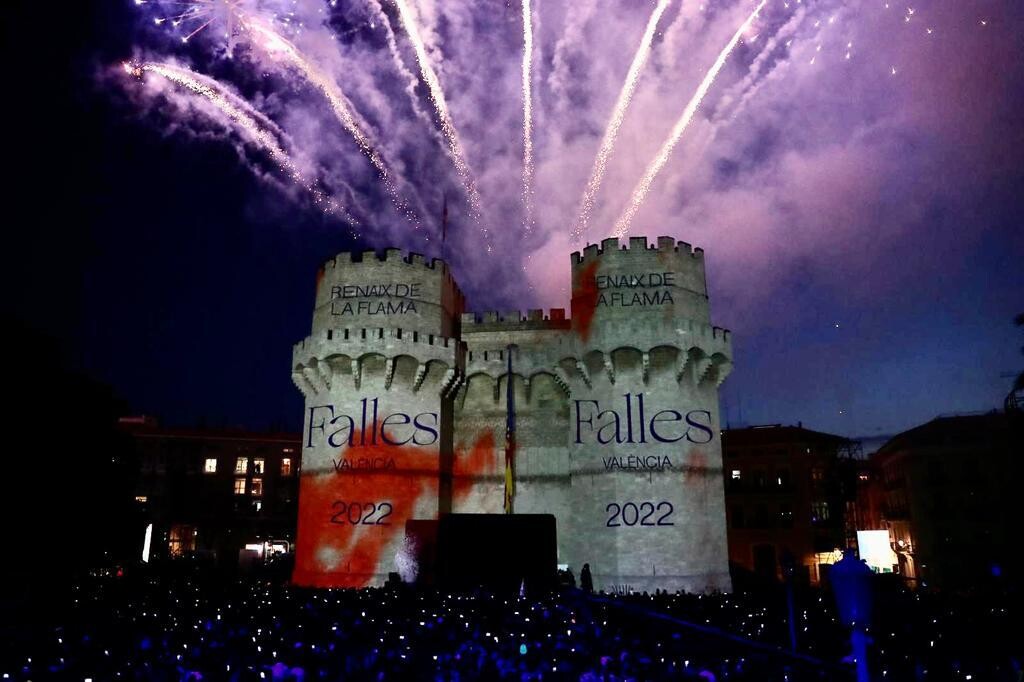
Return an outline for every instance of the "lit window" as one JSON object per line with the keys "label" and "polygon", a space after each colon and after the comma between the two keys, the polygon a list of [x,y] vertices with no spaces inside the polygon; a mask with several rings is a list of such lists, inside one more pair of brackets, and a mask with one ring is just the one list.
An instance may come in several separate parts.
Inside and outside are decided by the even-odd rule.
{"label": "lit window", "polygon": [[216,473],[217,469],[217,458],[206,458],[204,465],[204,472],[208,474]]}
{"label": "lit window", "polygon": [[135,496],[135,501],[139,503],[146,503],[148,500],[148,496],[142,495],[138,495],[140,496]]}
{"label": "lit window", "polygon": [[281,476],[290,476],[292,473],[292,462],[291,458],[281,458]]}
{"label": "lit window", "polygon": [[255,458],[253,461],[253,474],[258,475],[262,475],[264,472],[265,458]]}
{"label": "lit window", "polygon": [[251,495],[255,497],[260,497],[263,493],[263,482],[261,478],[253,478],[251,484]]}
{"label": "lit window", "polygon": [[858,477],[860,481],[868,481],[870,476],[866,473],[860,473]]}
{"label": "lit window", "polygon": [[819,467],[814,467],[811,472],[811,478],[815,481],[819,481],[823,480],[824,476],[824,470]]}
{"label": "lit window", "polygon": [[827,502],[823,501],[816,501],[812,503],[812,521],[816,522],[827,521],[830,516],[829,506]]}
{"label": "lit window", "polygon": [[286,454],[290,454],[295,452],[294,448],[283,448],[282,452]]}
{"label": "lit window", "polygon": [[235,474],[243,474],[247,473],[248,465],[248,457],[239,457],[236,459]]}
{"label": "lit window", "polygon": [[244,495],[246,491],[246,483],[245,478],[236,478],[234,482],[234,493],[237,495]]}
{"label": "lit window", "polygon": [[175,524],[171,528],[169,536],[168,547],[171,556],[177,557],[186,555],[187,553],[195,551],[196,547],[197,529],[193,526],[179,524]]}

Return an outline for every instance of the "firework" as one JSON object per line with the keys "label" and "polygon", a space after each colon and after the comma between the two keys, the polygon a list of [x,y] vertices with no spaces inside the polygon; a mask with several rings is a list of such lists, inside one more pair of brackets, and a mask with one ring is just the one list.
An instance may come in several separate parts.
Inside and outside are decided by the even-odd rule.
{"label": "firework", "polygon": [[433,121],[420,105],[420,101],[415,92],[418,83],[417,78],[408,68],[399,50],[396,36],[389,17],[383,8],[379,0],[367,0],[375,15],[375,22],[379,22],[384,30],[385,38],[389,53],[396,68],[407,84],[405,90],[409,96],[412,109],[416,116],[429,125],[433,125]]}
{"label": "firework", "polygon": [[357,222],[339,207],[336,201],[326,197],[323,192],[305,178],[289,155],[283,148],[278,139],[282,134],[277,126],[242,99],[213,79],[178,65],[163,63],[146,62],[142,63],[124,63],[124,70],[130,75],[141,78],[147,73],[156,75],[178,86],[183,87],[211,104],[231,121],[247,140],[273,159],[281,171],[311,194],[315,204],[328,213],[339,214],[351,223]]}
{"label": "firework", "polygon": [[650,17],[618,97],[595,159],[593,167],[580,204],[578,215],[572,230],[572,240],[578,240],[586,230],[595,199],[606,171],[607,163],[626,113],[631,102],[642,70],[649,56],[655,31],[662,15],[669,5],[671,0],[660,0]]}
{"label": "firework", "polygon": [[771,81],[779,71],[789,61],[783,60],[771,61],[776,51],[781,47],[789,50],[798,29],[804,20],[808,11],[807,6],[801,5],[785,23],[767,41],[753,61],[743,79],[722,96],[715,118],[716,124],[729,119],[735,119],[766,83]]}
{"label": "firework", "polygon": [[666,164],[673,150],[688,126],[701,103],[737,43],[753,22],[768,0],[762,0],[734,34],[705,76],[663,145],[634,189],[626,209],[616,222],[613,235],[619,237],[625,236],[633,219],[649,193],[653,181]]}
{"label": "firework", "polygon": [[381,157],[373,148],[368,138],[363,132],[354,114],[350,103],[336,83],[314,65],[289,41],[278,33],[266,22],[257,18],[253,18],[246,22],[246,27],[258,40],[258,44],[270,54],[283,57],[325,96],[334,114],[343,127],[353,138],[362,152],[366,155],[383,177],[387,177],[387,170]]}
{"label": "firework", "polygon": [[[476,219],[481,216],[481,202],[472,175],[456,130],[448,109],[447,103],[437,75],[431,65],[422,39],[411,11],[405,0],[394,0],[403,26],[415,52],[422,77],[427,86],[430,99],[439,117],[442,132],[446,140],[457,171],[462,180],[468,195],[471,212]],[[484,238],[488,237],[487,227],[482,227]]]}
{"label": "firework", "polygon": [[244,0],[134,0],[137,6],[152,5],[156,8],[157,14],[152,21],[158,26],[167,25],[179,30],[181,42],[186,43],[205,30],[214,26],[223,26],[224,34],[228,41],[228,52],[231,53],[237,32],[244,20]]}
{"label": "firework", "polygon": [[[655,182],[699,111],[715,100],[703,146],[747,116],[759,98],[792,80],[832,66],[850,70],[850,61],[869,57],[854,21],[869,19],[928,36],[948,33],[926,21],[926,12],[894,3],[835,0],[794,0],[683,4],[667,0],[644,0],[642,14],[625,8],[619,18],[599,0],[580,0],[568,8],[524,0],[504,13],[474,2],[439,3],[425,0],[367,0],[363,3],[314,0],[133,0],[148,18],[193,46],[186,51],[199,64],[223,55],[222,36],[246,46],[232,65],[221,65],[260,97],[247,101],[232,87],[153,57],[153,62],[129,67],[142,78],[171,80],[181,92],[174,98],[225,124],[247,149],[257,150],[314,194],[318,191],[295,173],[285,149],[296,158],[323,159],[328,151],[366,156],[376,180],[361,184],[358,191],[330,177],[331,161],[306,173],[333,187],[341,204],[362,215],[361,197],[369,198],[366,209],[386,212],[376,220],[392,229],[392,212],[375,200],[389,201],[406,220],[392,238],[402,239],[440,204],[447,208],[452,196],[428,198],[427,177],[444,186],[454,178],[468,197],[466,213],[476,224],[486,250],[493,253],[497,236],[485,225],[477,183],[488,190],[488,212],[518,215],[521,223],[500,236],[507,249],[516,238],[537,236],[543,217],[556,222],[573,242],[592,231],[606,179],[627,149],[617,146],[628,116],[643,117],[641,137],[660,124],[639,108],[640,81],[664,89],[678,77],[676,65],[687,50],[680,45],[712,22],[732,38],[710,66],[702,66],[690,100],[663,124],[670,134],[649,158],[610,232],[624,236],[651,194]],[[599,143],[579,195],[562,197],[557,170],[541,183],[541,161],[574,163],[591,138]],[[598,114],[607,125],[596,138],[577,108],[594,100],[596,86],[616,95],[611,109]],[[340,127],[330,140],[339,150],[298,150],[285,130],[302,140],[323,121]],[[611,30],[642,34],[623,47],[633,51],[629,64],[593,43]],[[898,82],[915,72],[896,55],[874,64],[889,80]],[[719,72],[734,61],[741,34],[749,49],[744,50],[744,66],[725,88]],[[543,45],[541,27],[550,28],[563,22],[552,45]],[[259,111],[264,101],[273,103],[275,121]],[[984,31],[986,18],[971,16],[971,24]],[[278,93],[268,89],[278,84],[298,86]],[[562,124],[545,138],[547,122]],[[654,48],[662,30],[667,33],[664,46]],[[734,35],[728,32],[754,10]],[[561,158],[545,158],[545,149],[558,153]],[[657,49],[665,61],[654,65]],[[416,235],[430,241],[427,229]],[[469,155],[481,166],[472,170]]]}
{"label": "firework", "polygon": [[524,152],[523,161],[523,198],[525,213],[525,228],[528,234],[532,229],[532,180],[534,169],[533,155],[532,110],[532,68],[533,38],[532,15],[530,0],[522,0],[523,36],[524,49],[522,63],[523,129]]}
{"label": "firework", "polygon": [[319,90],[327,100],[335,116],[345,130],[352,136],[359,148],[378,172],[383,182],[384,186],[397,210],[418,227],[418,219],[401,197],[396,184],[391,177],[383,158],[375,149],[368,137],[363,131],[351,104],[335,81],[316,66],[292,43],[275,30],[270,24],[259,18],[251,17],[246,19],[244,26],[256,39],[258,45],[274,56],[281,56],[309,82]]}

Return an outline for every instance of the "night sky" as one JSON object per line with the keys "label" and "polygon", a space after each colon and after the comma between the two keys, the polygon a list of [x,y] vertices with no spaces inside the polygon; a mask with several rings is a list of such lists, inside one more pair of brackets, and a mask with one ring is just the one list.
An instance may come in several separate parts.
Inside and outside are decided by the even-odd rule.
{"label": "night sky", "polygon": [[[543,6],[536,21],[534,230],[522,230],[521,24],[517,6],[422,2],[420,18],[484,205],[484,216],[475,222],[420,85],[411,99],[406,91],[416,58],[386,2],[406,69],[397,71],[374,2],[350,4],[294,40],[325,60],[327,72],[345,75],[346,93],[377,136],[420,220],[414,225],[396,210],[364,157],[337,127],[321,96],[284,70],[276,73],[242,45],[228,60],[214,35],[183,47],[133,2],[18,4],[5,12],[7,207],[6,291],[17,335],[53,338],[61,356],[53,359],[18,346],[15,362],[64,363],[110,385],[138,412],[168,423],[300,428],[303,407],[289,376],[291,345],[308,334],[317,265],[339,251],[389,246],[440,255],[437,232],[444,195],[451,197],[450,256],[474,310],[567,306],[571,225],[605,124],[653,4],[629,2]],[[723,389],[723,413],[730,423],[796,423],[849,436],[874,436],[906,429],[940,414],[998,408],[1022,365],[1022,331],[1012,321],[1024,306],[1024,11],[1018,0],[897,6],[889,17],[872,2],[812,2],[798,24],[778,4],[737,48],[633,223],[631,234],[669,234],[706,248],[714,322],[733,330],[736,368]],[[731,1],[668,11],[628,115],[585,241],[607,237],[631,190],[712,60],[753,6]],[[300,168],[358,219],[356,228],[316,208],[310,193],[291,185],[274,164],[174,88],[127,77],[120,63],[159,57],[223,79],[288,134]]]}

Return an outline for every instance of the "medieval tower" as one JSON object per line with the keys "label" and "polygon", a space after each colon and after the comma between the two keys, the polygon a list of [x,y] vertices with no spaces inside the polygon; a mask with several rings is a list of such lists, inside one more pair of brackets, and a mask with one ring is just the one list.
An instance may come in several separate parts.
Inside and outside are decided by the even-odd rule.
{"label": "medieval tower", "polygon": [[465,314],[463,297],[444,263],[388,249],[383,260],[370,251],[357,258],[346,253],[327,263],[319,276],[312,335],[294,348],[293,377],[306,399],[295,580],[300,584],[330,586],[376,585],[398,566],[407,520],[436,518],[445,512],[502,513],[504,504],[504,443],[510,381],[516,424],[514,513],[550,513],[556,517],[559,561],[575,568],[591,563],[596,588],[610,590],[729,589],[718,399],[718,387],[732,367],[729,332],[711,326],[702,250],[664,236],[652,245],[640,236],[623,245],[611,238],[572,255],[572,316],[563,310]]}

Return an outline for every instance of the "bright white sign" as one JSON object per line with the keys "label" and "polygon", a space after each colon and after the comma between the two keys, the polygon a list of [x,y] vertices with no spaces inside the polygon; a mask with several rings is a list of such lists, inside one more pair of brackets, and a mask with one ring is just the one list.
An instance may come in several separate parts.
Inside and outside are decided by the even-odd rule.
{"label": "bright white sign", "polygon": [[871,530],[865,531],[857,530],[857,539],[860,558],[866,562],[875,572],[892,572],[894,565],[898,563],[897,557],[891,546],[889,532],[885,530]]}

